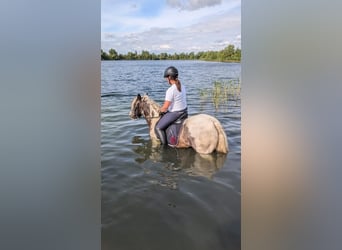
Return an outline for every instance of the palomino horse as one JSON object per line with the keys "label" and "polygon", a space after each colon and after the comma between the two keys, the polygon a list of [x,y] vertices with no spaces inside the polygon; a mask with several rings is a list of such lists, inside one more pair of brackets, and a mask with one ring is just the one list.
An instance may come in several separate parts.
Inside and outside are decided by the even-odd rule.
{"label": "palomino horse", "polygon": [[[199,114],[187,118],[183,123],[179,134],[178,143],[175,147],[178,148],[187,148],[192,147],[197,152],[201,154],[209,154],[215,151],[219,153],[228,153],[228,143],[226,135],[219,121],[215,118],[209,115],[203,114]],[[129,115],[133,120],[144,116],[149,127],[149,132],[152,142],[159,141],[155,133],[155,126],[160,118],[159,111],[160,105],[151,99],[147,95],[141,96],[139,93],[133,100],[131,104],[131,109]]]}

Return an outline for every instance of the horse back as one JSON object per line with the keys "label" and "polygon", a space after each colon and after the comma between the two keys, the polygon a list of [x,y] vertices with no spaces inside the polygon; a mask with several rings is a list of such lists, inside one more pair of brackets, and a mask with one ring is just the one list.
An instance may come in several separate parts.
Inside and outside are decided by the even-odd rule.
{"label": "horse back", "polygon": [[183,147],[193,147],[197,152],[201,153],[206,154],[216,151],[222,153],[228,153],[228,142],[224,131],[221,124],[215,117],[205,114],[199,114],[190,117],[183,123],[183,127],[180,135],[179,142],[178,146]]}

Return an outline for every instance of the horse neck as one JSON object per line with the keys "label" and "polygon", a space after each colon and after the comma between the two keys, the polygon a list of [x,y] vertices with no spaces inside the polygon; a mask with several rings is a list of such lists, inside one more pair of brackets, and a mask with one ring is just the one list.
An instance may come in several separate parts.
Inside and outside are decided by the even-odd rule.
{"label": "horse neck", "polygon": [[142,107],[144,116],[150,128],[150,131],[152,128],[154,132],[154,128],[157,122],[160,118],[159,111],[160,107],[161,106],[147,96],[144,96],[143,99],[143,105]]}

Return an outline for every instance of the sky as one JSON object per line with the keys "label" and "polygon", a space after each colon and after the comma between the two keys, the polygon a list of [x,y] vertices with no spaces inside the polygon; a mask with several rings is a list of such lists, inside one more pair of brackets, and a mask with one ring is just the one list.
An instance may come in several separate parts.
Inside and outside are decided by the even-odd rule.
{"label": "sky", "polygon": [[172,53],[208,51],[211,50],[218,51],[231,44],[241,49],[241,0],[101,0],[101,48],[106,52],[113,47],[117,52],[123,54],[136,51],[140,53],[143,49],[157,54],[162,53]]}

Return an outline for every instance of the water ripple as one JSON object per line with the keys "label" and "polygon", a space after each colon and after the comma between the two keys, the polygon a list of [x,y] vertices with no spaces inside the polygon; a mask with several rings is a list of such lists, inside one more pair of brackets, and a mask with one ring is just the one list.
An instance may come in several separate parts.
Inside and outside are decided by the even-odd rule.
{"label": "water ripple", "polygon": [[[241,108],[230,103],[216,109],[210,100],[203,101],[199,97],[199,89],[211,86],[213,81],[239,78],[240,64],[215,63],[190,61],[112,61],[102,63],[101,97],[101,186],[102,198],[101,202],[102,238],[103,249],[199,249],[240,249],[240,228],[241,170],[240,166],[241,156]],[[177,149],[166,147],[152,147],[145,119],[131,120],[128,115],[131,101],[137,93],[147,93],[159,103],[163,102],[167,84],[162,78],[163,70],[170,65],[174,65],[179,69],[181,82],[187,86],[188,96],[189,114],[205,113],[215,116],[221,123],[228,136],[230,151],[227,155],[214,154],[209,156],[200,155],[192,149]]]}

